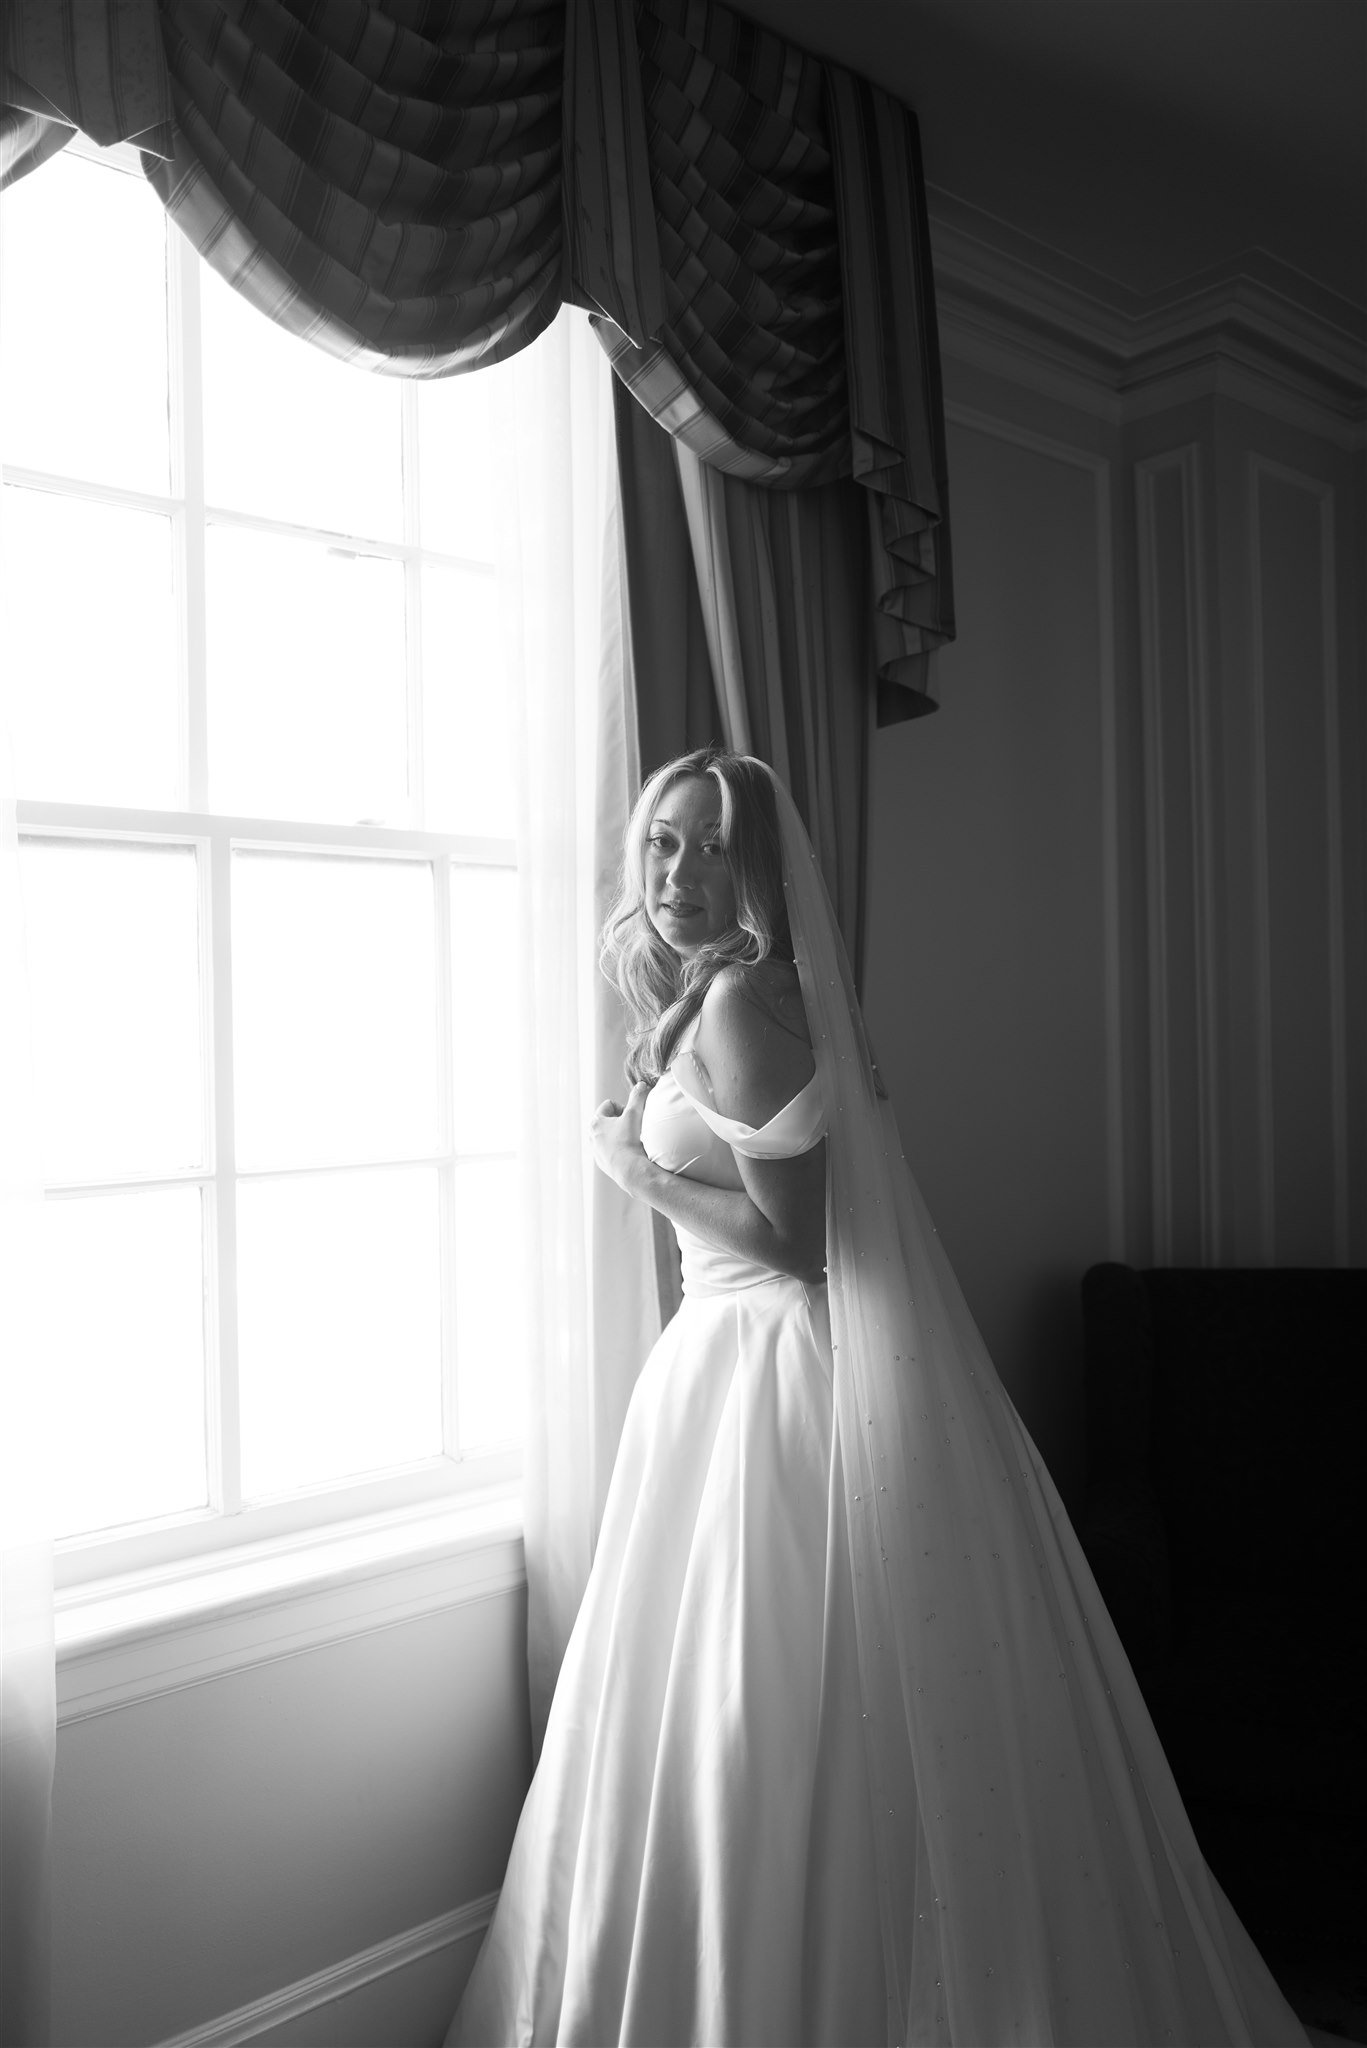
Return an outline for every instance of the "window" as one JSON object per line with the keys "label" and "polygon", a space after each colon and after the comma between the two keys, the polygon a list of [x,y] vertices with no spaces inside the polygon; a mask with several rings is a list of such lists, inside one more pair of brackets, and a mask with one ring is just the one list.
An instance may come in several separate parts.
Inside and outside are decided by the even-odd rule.
{"label": "window", "polygon": [[420,384],[350,369],[278,329],[206,268],[170,223],[131,159],[74,146],[5,195],[4,625],[45,1145],[46,1338],[62,1418],[59,1488],[65,1574],[80,1577],[513,1477],[522,1361],[512,1260],[519,1233],[513,1049],[514,784],[498,594],[505,519],[495,448],[506,373]]}

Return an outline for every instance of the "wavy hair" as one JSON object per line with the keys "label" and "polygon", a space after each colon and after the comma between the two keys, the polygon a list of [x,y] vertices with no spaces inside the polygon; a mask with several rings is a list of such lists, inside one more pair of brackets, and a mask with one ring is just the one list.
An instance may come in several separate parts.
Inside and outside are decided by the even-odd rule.
{"label": "wavy hair", "polygon": [[[600,958],[603,970],[619,991],[627,1013],[628,1078],[653,1082],[664,1072],[681,1035],[700,1010],[712,979],[725,967],[754,968],[771,955],[791,961],[793,954],[784,892],[778,816],[768,771],[753,758],[710,747],[681,756],[659,768],[647,781],[632,812],[625,835],[619,891],[603,927]],[[656,932],[645,907],[645,846],[650,824],[664,792],[679,780],[706,778],[716,782],[720,800],[720,836],[736,902],[736,925],[685,960]]]}

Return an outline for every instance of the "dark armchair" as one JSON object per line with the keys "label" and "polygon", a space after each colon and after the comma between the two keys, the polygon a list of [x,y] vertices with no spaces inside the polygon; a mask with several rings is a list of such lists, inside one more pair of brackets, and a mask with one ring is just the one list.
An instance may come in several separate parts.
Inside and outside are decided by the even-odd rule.
{"label": "dark armchair", "polygon": [[1115,1264],[1095,1266],[1083,1277],[1088,1485],[1080,1532],[1095,1574],[1126,1645],[1208,1861],[1303,2016],[1355,2034],[1367,2007],[1367,1271],[1134,1270]]}

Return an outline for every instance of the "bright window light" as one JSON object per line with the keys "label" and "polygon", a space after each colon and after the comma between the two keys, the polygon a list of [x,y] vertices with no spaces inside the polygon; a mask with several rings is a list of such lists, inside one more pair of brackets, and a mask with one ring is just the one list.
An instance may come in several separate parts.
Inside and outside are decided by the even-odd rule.
{"label": "bright window light", "polygon": [[173,1174],[202,1167],[205,1156],[205,1091],[202,1055],[197,873],[193,849],[81,838],[25,839],[21,854],[34,1024],[35,1057],[44,1112],[43,1168],[49,1183],[67,1183]]}
{"label": "bright window light", "polygon": [[205,496],[208,504],[333,533],[398,541],[403,533],[401,386],[398,380],[357,371],[294,337],[262,315],[217,274],[201,266]]}
{"label": "bright window light", "polygon": [[242,852],[233,861],[234,1050],[237,1153],[240,1168],[315,1166],[345,1160],[431,1155],[440,1149],[435,934],[431,865],[388,859]]}
{"label": "bright window light", "polygon": [[194,1185],[51,1199],[44,1205],[44,1368],[54,1383],[53,1413],[62,1418],[55,1463],[57,1525],[68,1536],[200,1509],[207,1503],[202,1190]]}
{"label": "bright window light", "polygon": [[206,533],[209,768],[210,795],[214,809],[250,816],[282,816],[349,823],[364,819],[402,825],[408,816],[404,574],[398,561],[346,552],[307,538],[248,530],[214,522]]}
{"label": "bright window light", "polygon": [[23,884],[44,1142],[45,1359],[61,1400],[59,1525],[72,1571],[94,1574],[415,1503],[513,1476],[521,1427],[523,1186],[517,1113],[517,784],[506,623],[508,367],[425,384],[358,371],[283,332],[209,271],[171,226],[131,152],[97,153],[80,141],[3,196],[7,273],[0,364],[7,391],[3,627],[12,687]]}
{"label": "bright window light", "polygon": [[10,398],[5,414],[5,464],[142,492],[166,492],[169,479],[168,405],[167,242],[164,212],[149,188],[132,195],[134,180],[100,170],[68,151],[8,189],[5,196],[5,379]]}
{"label": "bright window light", "polygon": [[239,1191],[238,1222],[242,1484],[246,1498],[258,1498],[440,1455],[442,1447],[439,1188],[435,1170],[406,1168],[247,1182]]}
{"label": "bright window light", "polygon": [[[13,738],[21,785],[30,797],[169,808],[178,801],[180,781],[180,692],[173,534],[168,514],[13,485],[4,488],[5,568],[0,617],[15,725]],[[70,602],[73,585],[81,591],[80,603]]]}

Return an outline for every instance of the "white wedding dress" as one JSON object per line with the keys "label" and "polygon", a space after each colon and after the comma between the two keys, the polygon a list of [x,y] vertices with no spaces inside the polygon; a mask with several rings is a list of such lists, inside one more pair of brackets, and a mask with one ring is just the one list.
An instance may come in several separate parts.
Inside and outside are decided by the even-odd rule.
{"label": "white wedding dress", "polygon": [[644,1366],[628,1412],[588,1587],[567,1652],[499,1902],[446,2048],[555,2043],[644,2048],[924,2048],[1304,2044],[1306,2037],[1202,1859],[1136,1683],[1056,1491],[990,1364],[901,1156],[891,1112],[878,1102],[838,939],[797,814],[777,787],[795,950],[818,1070],[807,1087],[760,1131],[718,1115],[687,1036],[647,1102],[642,1139],[656,1163],[719,1186],[741,1186],[734,1153],[793,1157],[828,1137],[828,1287],[810,1289],[680,1232],[685,1300]]}
{"label": "white wedding dress", "polygon": [[[832,1363],[825,1294],[680,1233],[685,1299],[639,1377],[626,1422],[588,1588],[562,1668],[536,1777],[524,1809],[500,1902],[447,2046],[500,2043],[774,2044],[879,2042],[885,2002],[846,1546],[827,1558],[833,1436]],[[741,1185],[729,1145],[772,1157],[794,1156],[820,1141],[824,1122],[816,1080],[759,1133],[728,1121],[683,1093],[676,1075],[692,1064],[686,1046],[648,1099],[642,1137],[656,1163],[718,1186]]]}

